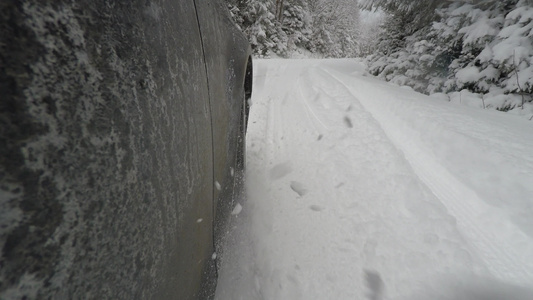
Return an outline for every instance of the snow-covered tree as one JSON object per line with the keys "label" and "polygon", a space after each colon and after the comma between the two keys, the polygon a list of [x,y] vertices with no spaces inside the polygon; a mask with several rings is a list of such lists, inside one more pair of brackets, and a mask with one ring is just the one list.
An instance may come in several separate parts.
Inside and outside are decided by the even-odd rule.
{"label": "snow-covered tree", "polygon": [[[384,25],[385,29],[381,35],[377,53],[369,58],[369,72],[399,84],[409,85],[420,91],[428,93],[441,92],[451,92],[465,90],[478,94],[488,103],[483,102],[483,107],[494,107],[500,109],[509,109],[520,106],[533,100],[533,0],[444,1],[432,8],[431,12],[423,12],[427,16],[416,18],[417,10],[413,8],[421,1],[365,0],[364,5],[380,5],[388,15]],[[407,27],[405,21],[415,20],[416,26]],[[430,15],[432,22],[427,22]]]}
{"label": "snow-covered tree", "polygon": [[359,33],[358,28],[358,17],[359,9],[356,0],[227,0],[229,8],[236,22],[249,38],[256,55],[261,56],[269,56],[273,54],[286,56],[292,51],[299,48],[319,53],[325,56],[338,57],[355,56],[358,52],[357,38]]}
{"label": "snow-covered tree", "polygon": [[311,25],[311,19],[306,9],[301,5],[295,4],[285,8],[283,12],[283,17],[281,21],[281,27],[287,36],[287,46],[289,51],[292,51],[297,48],[308,48],[309,42],[312,34]]}
{"label": "snow-covered tree", "polygon": [[287,38],[273,12],[274,8],[272,1],[250,0],[229,0],[228,5],[229,9],[238,25],[248,37],[254,52],[258,57],[269,56],[273,54],[281,55],[285,55],[287,51]]}
{"label": "snow-covered tree", "polygon": [[371,18],[362,18],[358,25],[357,41],[358,47],[357,55],[364,57],[374,53],[377,48],[378,40],[377,42],[376,36],[380,34],[381,29],[380,25],[382,22],[382,18],[378,15]]}
{"label": "snow-covered tree", "polygon": [[318,51],[332,57],[356,56],[358,51],[357,37],[359,33],[358,29],[359,25],[359,8],[356,0],[308,0],[309,10],[312,17],[313,23],[312,29],[313,33],[311,44],[312,50]]}

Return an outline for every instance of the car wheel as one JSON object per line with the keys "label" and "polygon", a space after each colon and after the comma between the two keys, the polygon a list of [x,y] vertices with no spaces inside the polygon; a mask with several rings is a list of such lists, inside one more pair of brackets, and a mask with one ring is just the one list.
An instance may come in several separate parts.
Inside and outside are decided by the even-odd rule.
{"label": "car wheel", "polygon": [[236,206],[235,200],[241,200],[241,203],[245,198],[245,189],[246,153],[246,137],[251,96],[252,92],[252,80],[253,76],[252,61],[250,56],[248,63],[243,89],[244,91],[243,100],[241,108],[241,115],[239,127],[239,133],[237,139],[235,171],[234,176],[234,181],[233,194],[231,206],[232,208]]}

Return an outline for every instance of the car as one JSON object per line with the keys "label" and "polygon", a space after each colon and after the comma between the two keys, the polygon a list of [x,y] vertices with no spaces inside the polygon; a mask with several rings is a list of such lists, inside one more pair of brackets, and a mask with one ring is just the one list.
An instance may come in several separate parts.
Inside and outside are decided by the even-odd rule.
{"label": "car", "polygon": [[225,4],[219,0],[78,0],[3,0],[0,4],[0,235],[0,299],[212,299],[216,283],[218,240],[237,194],[241,193],[245,162],[245,135],[252,85],[252,58],[249,43],[233,22]]}

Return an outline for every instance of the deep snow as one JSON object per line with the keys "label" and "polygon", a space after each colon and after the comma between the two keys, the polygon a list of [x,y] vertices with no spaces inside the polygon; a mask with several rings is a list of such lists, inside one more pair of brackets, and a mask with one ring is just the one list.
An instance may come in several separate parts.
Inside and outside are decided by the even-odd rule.
{"label": "deep snow", "polygon": [[216,299],[424,299],[482,299],[482,295],[510,299],[533,299],[533,293],[523,287],[533,286],[533,123],[505,113],[475,109],[440,101],[365,75],[364,66],[352,60],[256,60],[252,103],[247,140],[247,199],[240,199],[235,210],[219,275]]}

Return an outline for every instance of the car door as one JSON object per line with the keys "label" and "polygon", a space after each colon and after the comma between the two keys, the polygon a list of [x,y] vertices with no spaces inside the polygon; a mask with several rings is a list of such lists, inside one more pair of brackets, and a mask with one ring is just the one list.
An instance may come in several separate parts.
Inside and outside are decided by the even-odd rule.
{"label": "car door", "polygon": [[214,179],[220,184],[220,189],[215,190],[214,200],[216,201],[215,206],[220,206],[218,201],[231,202],[233,194],[235,168],[238,168],[238,155],[243,155],[239,139],[245,140],[242,134],[243,128],[239,126],[241,121],[246,122],[248,103],[246,102],[251,94],[251,68],[252,62],[250,45],[243,33],[236,26],[229,13],[226,1],[214,0],[195,0],[197,7],[198,16],[201,30],[208,76],[213,128],[214,156]]}
{"label": "car door", "polygon": [[0,299],[192,299],[198,296],[204,272],[213,252],[212,236],[213,204],[213,144],[206,69],[196,14],[193,0],[129,1],[107,0],[53,1],[31,0],[3,0],[0,4],[0,95],[0,206],[2,210],[0,237]]}

